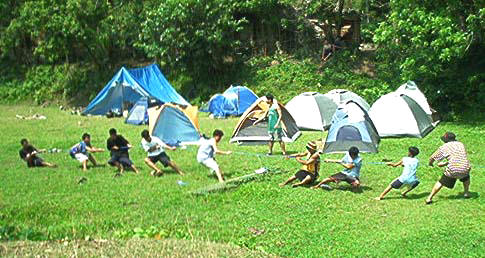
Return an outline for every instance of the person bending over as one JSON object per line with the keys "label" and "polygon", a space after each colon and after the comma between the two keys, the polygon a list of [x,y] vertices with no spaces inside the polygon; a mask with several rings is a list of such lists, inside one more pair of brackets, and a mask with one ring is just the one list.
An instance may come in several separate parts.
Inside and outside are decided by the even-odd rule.
{"label": "person bending over", "polygon": [[184,174],[178,167],[175,162],[171,160],[169,156],[165,153],[164,149],[175,150],[177,149],[175,147],[171,147],[167,145],[161,140],[155,136],[150,136],[149,131],[144,129],[141,134],[142,139],[141,142],[143,149],[147,152],[147,156],[144,161],[149,167],[153,169],[151,173],[152,176],[159,176],[163,175],[163,171],[159,169],[156,165],[157,162],[160,162],[165,167],[169,166],[183,177]]}
{"label": "person bending over", "polygon": [[82,169],[83,171],[87,171],[87,166],[88,160],[96,167],[97,163],[94,157],[91,153],[100,152],[104,152],[104,150],[100,148],[93,147],[91,144],[91,138],[89,134],[85,132],[82,136],[82,141],[70,148],[70,156],[75,159],[79,161],[82,165]]}
{"label": "person bending over", "polygon": [[109,137],[107,140],[107,148],[110,152],[111,159],[107,163],[118,168],[118,173],[121,174],[124,172],[124,168],[131,168],[134,172],[138,174],[139,172],[135,165],[130,159],[128,150],[132,147],[128,141],[121,135],[117,134],[116,129],[112,128],[109,131]]}

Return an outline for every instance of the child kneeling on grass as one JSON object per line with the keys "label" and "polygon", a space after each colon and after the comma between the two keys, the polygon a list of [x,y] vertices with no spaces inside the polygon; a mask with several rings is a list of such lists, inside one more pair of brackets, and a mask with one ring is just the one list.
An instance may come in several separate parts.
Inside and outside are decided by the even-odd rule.
{"label": "child kneeling on grass", "polygon": [[[320,154],[317,150],[316,143],[311,141],[306,146],[307,151],[294,155],[289,156],[288,158],[295,157],[298,162],[303,165],[301,169],[295,175],[290,177],[284,182],[278,185],[282,187],[299,178],[300,182],[292,185],[293,188],[298,186],[310,184],[314,182],[318,176],[319,166],[320,168]],[[302,157],[306,157],[306,160],[301,159]]]}
{"label": "child kneeling on grass", "polygon": [[213,133],[213,138],[206,140],[201,140],[203,141],[198,150],[197,157],[197,161],[207,167],[212,171],[215,172],[218,178],[219,182],[224,182],[223,174],[214,158],[216,154],[223,154],[227,155],[233,153],[230,151],[222,151],[217,148],[217,145],[221,140],[224,134],[222,130],[216,129]]}
{"label": "child kneeling on grass", "polygon": [[406,194],[415,188],[420,183],[416,175],[417,170],[419,165],[419,161],[416,157],[419,153],[419,149],[416,147],[410,147],[408,150],[408,157],[405,157],[400,161],[396,163],[392,163],[390,162],[386,164],[389,166],[396,167],[400,166],[404,167],[402,174],[397,178],[391,182],[389,186],[380,194],[380,196],[375,198],[375,200],[382,200],[387,193],[393,188],[396,189],[400,189],[404,185],[408,185],[409,189],[402,193],[402,197],[406,197]]}
{"label": "child kneeling on grass", "polygon": [[338,183],[341,181],[345,181],[353,186],[352,191],[356,190],[360,185],[360,172],[362,165],[362,159],[359,155],[359,149],[356,147],[350,147],[347,153],[342,160],[336,160],[326,159],[325,162],[328,163],[336,163],[340,164],[344,167],[343,171],[335,174],[323,180],[311,188],[316,189],[322,187],[330,190],[332,188],[326,183],[333,182]]}

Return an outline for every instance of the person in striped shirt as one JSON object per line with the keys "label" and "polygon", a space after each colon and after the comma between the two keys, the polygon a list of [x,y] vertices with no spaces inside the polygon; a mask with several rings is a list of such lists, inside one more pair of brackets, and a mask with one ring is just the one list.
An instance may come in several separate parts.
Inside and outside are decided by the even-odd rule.
{"label": "person in striped shirt", "polygon": [[440,139],[445,143],[430,157],[429,164],[432,167],[435,161],[440,161],[437,165],[440,167],[445,167],[443,175],[440,179],[434,186],[430,194],[426,200],[426,204],[432,204],[432,199],[441,189],[444,186],[451,189],[454,188],[457,178],[463,183],[464,189],[464,197],[469,199],[470,173],[471,168],[464,144],[456,140],[455,134],[451,132],[446,132]]}

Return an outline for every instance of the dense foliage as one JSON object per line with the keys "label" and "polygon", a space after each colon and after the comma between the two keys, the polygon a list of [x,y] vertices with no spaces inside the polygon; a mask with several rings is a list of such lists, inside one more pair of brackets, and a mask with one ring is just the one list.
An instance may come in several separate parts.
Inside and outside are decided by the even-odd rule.
{"label": "dense foliage", "polygon": [[[483,1],[449,1],[445,4],[431,1],[341,0],[296,1],[284,0],[169,0],[165,1],[145,0],[111,0],[105,1],[83,0],[4,0],[0,4],[0,96],[6,101],[24,99],[40,102],[62,98],[70,101],[80,95],[86,96],[80,102],[85,104],[93,91],[97,91],[121,65],[137,66],[153,62],[159,63],[172,82],[181,93],[195,103],[209,99],[210,95],[233,83],[244,83],[261,93],[277,86],[283,92],[297,93],[303,90],[325,90],[336,87],[352,89],[372,100],[409,79],[414,80],[427,94],[433,104],[446,111],[458,111],[470,107],[485,97],[484,73],[485,9]],[[320,59],[324,42],[333,42],[341,32],[347,14],[360,18],[362,43],[370,44],[370,50],[358,51],[358,42],[349,43],[348,48],[323,65]],[[42,85],[54,85],[53,89],[43,89]],[[372,50],[373,43],[377,46],[377,51]],[[367,68],[362,71],[364,61]]]}

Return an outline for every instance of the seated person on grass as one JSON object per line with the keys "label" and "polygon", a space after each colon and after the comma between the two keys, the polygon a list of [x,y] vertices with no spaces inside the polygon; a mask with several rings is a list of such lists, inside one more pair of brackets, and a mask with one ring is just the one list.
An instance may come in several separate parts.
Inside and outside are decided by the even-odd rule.
{"label": "seated person on grass", "polygon": [[107,148],[110,152],[111,159],[107,163],[118,168],[118,173],[121,174],[124,172],[124,168],[131,168],[134,172],[138,174],[139,172],[133,163],[130,159],[128,151],[132,146],[129,143],[122,135],[118,135],[116,129],[112,128],[109,131],[110,136],[107,141]]}
{"label": "seated person on grass", "polygon": [[155,136],[150,136],[149,131],[144,129],[141,134],[142,139],[141,142],[143,148],[148,155],[145,159],[145,163],[154,170],[151,173],[152,176],[159,176],[163,175],[163,171],[158,168],[155,164],[160,161],[164,167],[170,166],[173,169],[178,173],[183,176],[185,174],[176,166],[175,162],[171,161],[169,156],[165,153],[164,148],[172,150],[176,149],[175,147],[171,147],[167,145],[161,140]]}
{"label": "seated person on grass", "polygon": [[22,148],[19,152],[19,154],[20,158],[26,162],[28,167],[30,168],[35,167],[57,167],[55,166],[57,165],[46,162],[37,155],[38,154],[46,151],[44,150],[37,150],[33,145],[29,144],[28,140],[26,139],[21,139],[20,144],[21,142]]}
{"label": "seated person on grass", "polygon": [[[301,169],[293,176],[292,176],[278,186],[282,187],[297,179],[301,181],[292,185],[294,187],[311,184],[315,181],[318,176],[318,173],[320,165],[320,155],[317,150],[315,142],[310,141],[306,146],[307,151],[294,155],[289,156],[288,158],[295,157],[298,162],[303,165]],[[301,157],[306,157],[306,160],[301,159]]]}
{"label": "seated person on grass", "polygon": [[82,169],[83,171],[87,171],[87,164],[88,160],[92,162],[93,166],[97,165],[96,161],[93,155],[88,152],[90,152],[94,153],[95,152],[103,152],[104,150],[100,148],[92,147],[91,143],[90,142],[91,139],[89,134],[85,133],[82,136],[82,141],[79,143],[73,146],[70,150],[70,156],[75,159],[79,161],[82,165]]}
{"label": "seated person on grass", "polygon": [[228,155],[232,153],[231,151],[222,151],[217,148],[217,145],[221,140],[224,134],[222,130],[216,129],[213,133],[213,138],[205,140],[201,140],[203,141],[198,150],[197,157],[197,161],[207,167],[213,172],[215,172],[218,178],[219,182],[224,182],[223,174],[215,160],[215,154],[221,154]]}
{"label": "seated person on grass", "polygon": [[419,153],[419,149],[416,147],[410,147],[408,151],[408,157],[405,157],[400,161],[396,163],[392,163],[390,162],[386,164],[389,166],[396,167],[400,166],[404,167],[402,174],[397,178],[391,182],[387,188],[380,194],[380,196],[375,198],[375,200],[382,200],[387,193],[393,188],[396,189],[400,189],[404,184],[409,186],[408,190],[404,191],[402,194],[403,198],[407,196],[405,195],[419,185],[419,181],[416,175],[417,170],[419,165],[419,161],[416,157]]}
{"label": "seated person on grass", "polygon": [[332,188],[326,183],[333,182],[338,183],[341,181],[345,181],[353,186],[352,190],[354,191],[357,190],[360,185],[360,172],[362,165],[362,159],[359,155],[359,149],[356,147],[351,147],[347,153],[342,160],[336,160],[326,159],[325,162],[328,163],[336,163],[340,164],[344,167],[343,171],[335,174],[323,180],[315,186],[311,187],[314,189],[321,187],[328,189]]}

